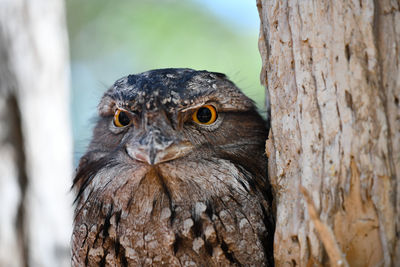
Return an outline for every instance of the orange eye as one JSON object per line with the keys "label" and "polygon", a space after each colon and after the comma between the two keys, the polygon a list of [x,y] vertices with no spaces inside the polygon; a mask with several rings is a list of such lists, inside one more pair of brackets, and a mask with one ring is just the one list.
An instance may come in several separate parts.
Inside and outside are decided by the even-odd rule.
{"label": "orange eye", "polygon": [[192,116],[193,121],[197,122],[196,123],[205,125],[209,125],[215,122],[217,118],[217,112],[215,108],[211,105],[204,105],[195,111],[195,112]]}
{"label": "orange eye", "polygon": [[131,119],[128,113],[128,112],[119,109],[115,111],[114,118],[114,125],[117,127],[123,127],[128,125],[131,123]]}

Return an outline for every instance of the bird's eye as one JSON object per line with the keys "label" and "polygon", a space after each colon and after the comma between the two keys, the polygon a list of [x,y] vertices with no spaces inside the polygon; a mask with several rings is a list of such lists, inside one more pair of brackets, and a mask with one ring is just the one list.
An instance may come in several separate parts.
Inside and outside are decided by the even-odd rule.
{"label": "bird's eye", "polygon": [[209,125],[215,122],[217,118],[217,112],[215,108],[211,105],[204,105],[195,111],[195,112],[192,116],[193,121],[197,122],[196,123],[205,125]]}
{"label": "bird's eye", "polygon": [[114,118],[114,125],[117,127],[123,127],[128,125],[131,123],[131,119],[128,113],[128,112],[119,109],[115,111]]}

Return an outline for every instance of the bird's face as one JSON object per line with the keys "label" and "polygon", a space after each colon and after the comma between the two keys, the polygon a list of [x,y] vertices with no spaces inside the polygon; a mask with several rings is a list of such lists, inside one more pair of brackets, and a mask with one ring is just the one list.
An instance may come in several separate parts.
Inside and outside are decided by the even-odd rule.
{"label": "bird's face", "polygon": [[122,130],[124,147],[126,153],[133,160],[147,164],[153,165],[172,160],[184,156],[192,150],[193,146],[179,130],[182,119],[181,116],[187,116],[183,111],[177,111],[178,114],[172,114],[177,117],[172,119],[161,105],[152,110],[142,109],[140,113],[135,107],[133,111],[124,109],[116,106],[112,124],[110,124],[111,131],[118,132]]}
{"label": "bird's face", "polygon": [[266,137],[265,122],[256,114],[253,102],[239,91],[223,74],[185,69],[166,69],[147,72],[136,75],[130,75],[119,80],[105,94],[99,106],[100,119],[95,129],[94,136],[91,146],[92,151],[96,151],[100,154],[113,154],[129,164],[152,166],[164,164],[186,157],[196,160],[205,157],[209,158],[228,153],[238,156],[243,153],[250,157],[252,146],[262,144]]}

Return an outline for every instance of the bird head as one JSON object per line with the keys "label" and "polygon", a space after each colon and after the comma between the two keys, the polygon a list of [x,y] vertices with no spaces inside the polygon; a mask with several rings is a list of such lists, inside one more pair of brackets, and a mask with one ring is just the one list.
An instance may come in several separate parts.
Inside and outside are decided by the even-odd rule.
{"label": "bird head", "polygon": [[[137,164],[155,165],[172,161],[190,155],[197,158],[200,154],[210,157],[219,151],[227,151],[232,150],[232,154],[239,154],[245,150],[243,146],[248,143],[250,150],[252,145],[266,139],[266,124],[258,114],[252,100],[245,96],[224,74],[205,71],[197,71],[189,69],[161,69],[124,77],[116,81],[112,87],[105,93],[98,107],[100,117],[98,125],[95,129],[93,141],[91,147],[100,150],[116,150],[121,151]],[[262,133],[258,129],[260,124],[264,125]],[[264,135],[260,140],[259,135]]]}

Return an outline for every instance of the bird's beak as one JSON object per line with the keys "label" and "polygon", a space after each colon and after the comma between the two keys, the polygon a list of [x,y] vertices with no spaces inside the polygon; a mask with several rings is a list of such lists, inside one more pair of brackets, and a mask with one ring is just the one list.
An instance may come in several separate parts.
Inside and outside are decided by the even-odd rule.
{"label": "bird's beak", "polygon": [[161,133],[157,133],[151,132],[146,135],[146,137],[135,143],[126,145],[126,150],[129,156],[133,159],[146,163],[150,165],[154,165],[165,162],[173,160],[181,157],[187,154],[191,151],[193,147],[190,142],[168,140],[157,135]]}

